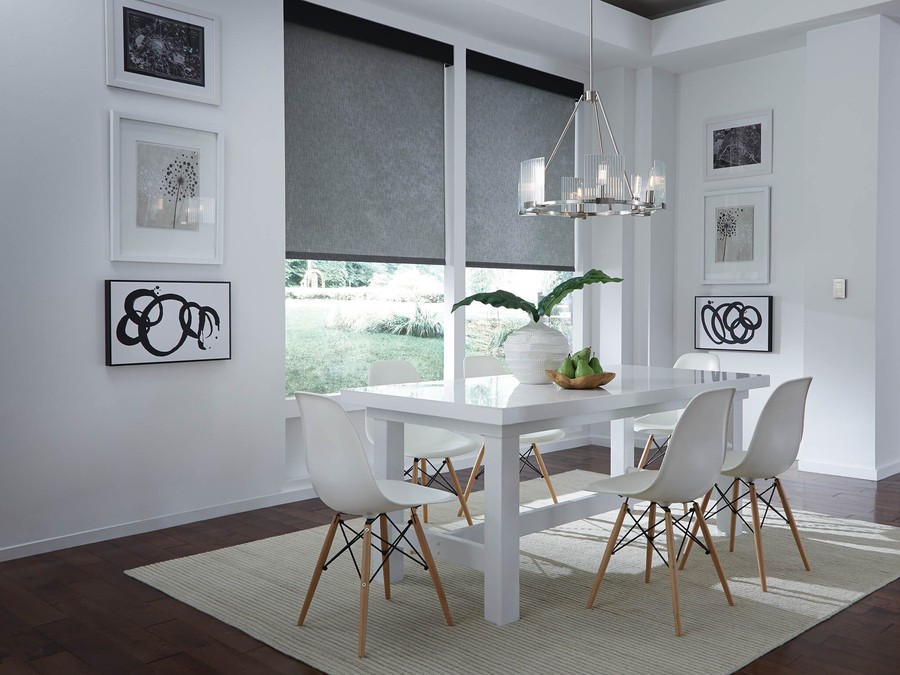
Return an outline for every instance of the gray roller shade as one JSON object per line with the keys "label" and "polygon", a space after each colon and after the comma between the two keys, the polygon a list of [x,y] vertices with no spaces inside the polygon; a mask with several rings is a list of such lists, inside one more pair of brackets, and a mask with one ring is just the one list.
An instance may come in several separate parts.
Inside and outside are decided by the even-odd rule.
{"label": "gray roller shade", "polygon": [[[467,210],[466,251],[467,265],[494,267],[532,267],[554,269],[574,269],[574,227],[568,219],[548,217],[522,217],[517,215],[517,190],[520,161],[541,156],[548,158],[574,107],[575,99],[469,69],[467,73]],[[552,164],[547,180],[548,194],[558,193],[561,176],[574,176],[574,134],[570,131]]]}
{"label": "gray roller shade", "polygon": [[440,62],[292,23],[285,24],[286,257],[295,258],[444,263],[444,66]]}

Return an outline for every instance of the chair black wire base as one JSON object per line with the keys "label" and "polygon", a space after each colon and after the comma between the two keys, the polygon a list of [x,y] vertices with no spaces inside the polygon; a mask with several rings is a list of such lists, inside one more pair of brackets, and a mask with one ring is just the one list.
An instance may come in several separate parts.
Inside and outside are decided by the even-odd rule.
{"label": "chair black wire base", "polygon": [[672,437],[668,435],[661,444],[656,442],[656,435],[651,435],[651,441],[654,447],[652,455],[648,457],[648,458],[640,468],[650,468],[651,465],[657,462],[661,463],[666,451],[669,439]]}
{"label": "chair black wire base", "polygon": [[[519,452],[520,466],[520,476],[526,467],[531,469],[538,476],[542,478],[546,478],[544,474],[538,466],[533,463],[534,455],[534,445],[532,445],[524,452]],[[482,463],[476,476],[476,480],[482,477],[486,468]]]}
{"label": "chair black wire base", "polygon": [[[460,495],[450,481],[441,473],[448,463],[445,458],[437,468],[431,460],[425,458],[426,465],[430,468],[431,472],[425,485],[430,488],[435,484],[458,497]],[[414,458],[412,465],[404,471],[404,478],[410,477],[420,461],[420,458]]]}
{"label": "chair black wire base", "polygon": [[[735,478],[724,491],[718,485],[714,486],[720,497],[716,501],[706,512],[704,517],[708,520],[727,508],[736,515],[750,532],[754,531],[752,523],[747,520],[741,511],[740,504],[741,500],[750,496],[750,482],[740,478]],[[764,503],[766,507],[760,519],[760,530],[764,525],[770,511],[782,519],[785,523],[790,525],[790,521],[780,509],[772,503],[774,494],[779,484],[778,477],[772,479],[772,484],[761,492],[756,492],[757,498]],[[728,495],[733,489],[736,482],[747,489],[738,495],[737,499],[728,498]]]}
{"label": "chair black wire base", "polygon": [[[646,539],[666,567],[668,567],[668,559],[658,548],[655,541],[657,537],[665,536],[664,528],[658,530],[657,526],[664,523],[664,518],[659,519],[652,523],[648,522],[647,528],[640,523],[652,508],[652,504],[648,505],[639,516],[635,516],[629,503],[629,499],[625,498],[626,512],[633,522],[627,531],[619,537],[612,551],[612,555],[640,538]],[[679,517],[675,517],[668,506],[659,505],[660,510],[671,514],[673,527],[678,529],[683,535],[676,556],[676,562],[680,557],[688,539],[692,540],[694,544],[700,546],[706,554],[710,553],[708,547],[696,536],[690,531],[695,515],[693,507]],[[687,524],[682,523],[686,518]]]}
{"label": "chair black wire base", "polygon": [[[372,539],[371,545],[382,558],[382,562],[374,571],[368,581],[369,584],[374,580],[391,554],[397,551],[427,571],[428,565],[421,553],[412,543],[406,535],[413,524],[412,518],[408,520],[405,527],[401,530],[393,520],[387,514],[378,514],[376,517],[366,519],[366,525],[370,527]],[[348,551],[358,574],[362,579],[362,573],[352,546],[364,536],[364,531],[359,531],[350,526],[344,519],[342,514],[339,514],[338,524],[346,544],[326,562],[322,565],[322,571],[327,570],[329,565],[344,553]],[[371,526],[383,515],[386,517],[390,525],[399,533],[393,541],[382,539]],[[382,542],[388,544],[388,548],[383,552],[381,546]],[[409,550],[400,547],[400,542],[405,542]],[[348,537],[348,530],[353,536]]]}

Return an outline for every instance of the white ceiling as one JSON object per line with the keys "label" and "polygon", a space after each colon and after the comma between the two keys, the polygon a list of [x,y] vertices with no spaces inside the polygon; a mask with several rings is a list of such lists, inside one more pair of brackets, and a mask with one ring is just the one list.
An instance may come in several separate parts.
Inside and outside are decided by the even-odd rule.
{"label": "white ceiling", "polygon": [[[673,1],[684,7],[696,7],[651,20],[598,0],[594,4],[594,63],[597,70],[623,66],[638,68],[652,65],[677,73],[686,72],[803,46],[807,30],[875,14],[900,19],[900,0],[716,0],[648,0],[661,7]],[[535,54],[572,67],[587,70],[589,0],[386,0],[338,0],[334,5],[347,4],[347,10],[366,4],[522,51]]]}

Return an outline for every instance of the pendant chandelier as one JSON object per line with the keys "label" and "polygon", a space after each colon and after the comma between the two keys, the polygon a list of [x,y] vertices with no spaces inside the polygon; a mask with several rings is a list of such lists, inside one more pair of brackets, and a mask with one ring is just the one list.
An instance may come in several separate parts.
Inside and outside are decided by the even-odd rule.
{"label": "pendant chandelier", "polygon": [[[591,216],[650,216],[653,212],[666,208],[665,166],[661,161],[653,160],[646,178],[637,173],[628,176],[599,94],[593,87],[593,1],[589,0],[590,10],[589,88],[578,100],[548,160],[542,157],[521,161],[518,189],[519,201],[519,215],[546,215],[582,219]],[[595,121],[600,154],[586,154],[578,176],[561,178],[560,199],[548,200],[544,194],[547,172],[582,106],[587,110],[584,119]],[[604,138],[601,129],[601,118],[613,153],[604,153]]]}

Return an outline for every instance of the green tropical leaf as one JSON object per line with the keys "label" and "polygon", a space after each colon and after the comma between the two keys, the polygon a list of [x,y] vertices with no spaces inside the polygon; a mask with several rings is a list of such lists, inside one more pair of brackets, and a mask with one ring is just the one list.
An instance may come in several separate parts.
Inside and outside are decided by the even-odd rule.
{"label": "green tropical leaf", "polygon": [[582,288],[586,285],[597,283],[612,283],[622,282],[622,278],[611,277],[601,270],[593,269],[579,277],[574,277],[563,282],[558,285],[540,301],[537,307],[537,311],[540,316],[550,316],[552,309],[564,299],[569,294],[574,291]]}
{"label": "green tropical leaf", "polygon": [[492,292],[473,294],[454,304],[451,311],[454,311],[460,307],[471,304],[473,302],[479,302],[496,307],[500,307],[512,309],[520,309],[527,312],[536,323],[540,317],[539,312],[535,305],[514,294],[504,290],[497,290]]}

